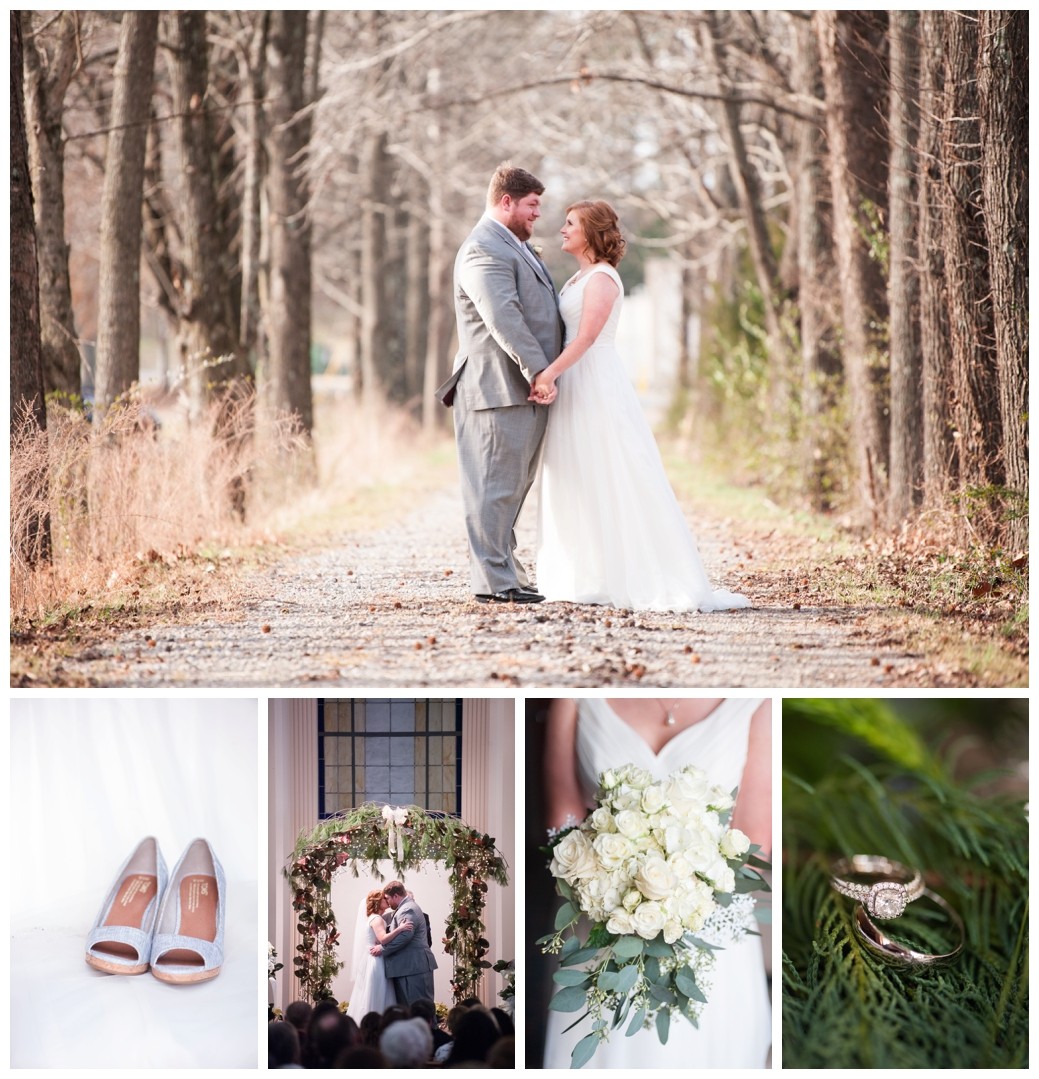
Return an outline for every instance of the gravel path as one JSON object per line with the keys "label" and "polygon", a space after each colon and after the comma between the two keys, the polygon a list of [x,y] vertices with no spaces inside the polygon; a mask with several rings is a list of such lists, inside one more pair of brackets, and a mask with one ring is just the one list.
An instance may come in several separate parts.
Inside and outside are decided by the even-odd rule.
{"label": "gravel path", "polygon": [[[863,687],[940,684],[943,678],[907,649],[905,635],[885,625],[883,612],[794,606],[790,582],[747,572],[739,550],[721,546],[732,527],[709,521],[696,522],[701,552],[713,580],[748,593],[763,605],[754,609],[706,615],[639,614],[601,607],[555,604],[514,607],[479,605],[470,598],[460,499],[454,489],[435,492],[391,528],[344,538],[341,544],[315,552],[288,556],[272,570],[244,581],[244,598],[220,618],[136,630],[65,656],[63,676],[75,683],[111,687],[428,687],[481,688],[534,687]],[[521,530],[521,555],[533,546],[531,514]]]}

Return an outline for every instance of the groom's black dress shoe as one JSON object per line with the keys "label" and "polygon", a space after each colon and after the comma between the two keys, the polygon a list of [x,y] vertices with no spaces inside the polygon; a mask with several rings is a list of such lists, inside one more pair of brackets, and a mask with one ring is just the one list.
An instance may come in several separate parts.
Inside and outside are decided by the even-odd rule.
{"label": "groom's black dress shoe", "polygon": [[541,602],[546,598],[535,591],[521,588],[511,588],[491,594],[476,594],[475,599],[481,603],[536,603]]}

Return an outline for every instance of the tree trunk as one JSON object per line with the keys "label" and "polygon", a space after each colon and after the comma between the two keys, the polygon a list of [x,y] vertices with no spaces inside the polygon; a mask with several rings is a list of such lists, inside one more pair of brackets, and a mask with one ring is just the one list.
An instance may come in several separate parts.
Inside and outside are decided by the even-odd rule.
{"label": "tree trunk", "polygon": [[304,171],[311,126],[309,118],[297,116],[305,105],[304,82],[308,36],[306,11],[271,11],[267,44],[267,116],[269,256],[269,293],[266,323],[269,345],[269,381],[267,404],[274,412],[294,414],[305,433],[313,430],[313,411],[310,372],[311,289],[310,237],[307,216],[307,188]]}
{"label": "tree trunk", "polygon": [[422,403],[423,429],[431,432],[437,424],[442,406],[435,396],[435,390],[447,376],[448,366],[444,341],[449,335],[449,313],[452,309],[450,280],[452,267],[447,242],[442,175],[433,171],[430,176],[429,199],[429,262],[427,280],[430,320],[426,346]]}
{"label": "tree trunk", "polygon": [[897,528],[909,517],[920,491],[922,454],[920,381],[922,372],[918,318],[919,286],[916,243],[916,147],[919,89],[916,12],[892,11],[891,16],[891,84],[889,126],[891,164],[889,181],[890,265],[888,292],[890,312],[890,391],[891,401],[890,478],[888,508],[888,527]]}
{"label": "tree trunk", "polygon": [[[10,231],[11,267],[10,316],[11,355],[10,417],[12,438],[46,428],[46,411],[43,380],[38,277],[32,194],[23,95],[23,40],[19,12],[10,12],[11,29],[10,100]],[[47,507],[48,487],[46,449],[43,442],[37,471],[30,477],[18,476],[19,486],[12,489],[12,552],[29,565],[50,559],[50,522]]]}
{"label": "tree trunk", "polygon": [[102,199],[102,208],[96,386],[97,409],[104,411],[139,378],[141,211],[146,143],[158,25],[158,13],[126,11],[122,14]]}
{"label": "tree trunk", "polygon": [[[430,313],[430,301],[428,276],[429,266],[430,223],[424,210],[414,202],[409,215],[406,258],[407,272],[405,295],[405,397],[410,406],[419,401],[423,390],[423,375],[426,355]],[[423,195],[426,184],[415,185]]]}
{"label": "tree trunk", "polygon": [[386,271],[387,242],[386,209],[383,201],[387,194],[389,179],[385,132],[378,132],[368,135],[364,148],[361,165],[365,186],[361,202],[362,230],[361,269],[363,314],[361,327],[360,358],[362,377],[362,396],[367,405],[384,396],[385,390],[380,378],[381,356],[386,352],[387,294]]}
{"label": "tree trunk", "polygon": [[944,79],[942,12],[925,11],[920,13],[920,130],[918,143],[919,175],[918,251],[920,280],[920,330],[922,361],[923,504],[929,511],[943,508],[948,493],[955,487],[958,470],[958,454],[953,436],[950,349],[942,229],[943,166],[941,160],[941,125]]}
{"label": "tree trunk", "polygon": [[875,328],[886,322],[885,285],[881,264],[873,259],[867,238],[875,232],[884,208],[886,145],[878,130],[883,114],[883,87],[887,81],[880,54],[884,14],[818,11],[813,14],[818,37],[825,92],[836,249],[843,324],[843,359],[849,402],[849,417],[857,500],[876,526],[884,495],[888,439],[883,418],[886,406],[880,376],[882,348]]}
{"label": "tree trunk", "polygon": [[[45,390],[76,399],[81,395],[81,359],[74,327],[65,228],[63,110],[65,94],[77,66],[78,14],[66,11],[57,17],[53,30],[53,45],[49,56],[43,38],[33,38],[25,50],[25,100],[30,162],[33,180],[39,274],[42,357]],[[31,35],[32,13],[22,12],[22,33]]]}
{"label": "tree trunk", "polygon": [[986,236],[983,217],[976,67],[978,37],[975,17],[947,11],[944,15],[945,37],[945,106],[942,148],[944,166],[943,241],[956,407],[954,417],[959,446],[961,487],[980,488],[1003,481],[1000,465],[1001,427],[992,343],[993,327]]}
{"label": "tree trunk", "polygon": [[1028,14],[1024,11],[985,11],[980,12],[980,48],[978,78],[981,124],[982,185],[994,315],[995,346],[1006,487],[1023,501],[1012,507],[1010,542],[1019,549],[1027,545],[1028,444],[1028,268]]}
{"label": "tree trunk", "polygon": [[262,12],[255,15],[243,74],[249,101],[245,108],[247,133],[244,150],[243,171],[241,265],[241,307],[239,323],[239,349],[246,359],[261,349],[260,333],[261,321],[260,291],[259,287],[261,264],[261,200],[264,175],[264,135],[263,120],[264,64],[268,15]]}
{"label": "tree trunk", "polygon": [[[825,421],[836,400],[835,388],[840,376],[840,366],[833,337],[832,284],[835,275],[831,236],[831,218],[824,165],[823,132],[819,124],[800,122],[796,134],[793,201],[797,204],[797,230],[790,244],[797,249],[797,291],[801,348],[800,408],[802,469],[805,492],[813,508],[824,511],[832,508],[836,479],[832,474],[835,462],[843,456],[833,445],[837,424]],[[792,77],[795,91],[808,99],[822,97],[818,47],[810,22],[798,22]]]}
{"label": "tree trunk", "polygon": [[174,56],[171,73],[176,136],[183,183],[180,190],[182,231],[186,273],[181,287],[179,329],[185,351],[192,410],[196,417],[202,413],[208,400],[227,389],[231,381],[248,373],[238,354],[229,276],[225,264],[228,242],[222,232],[214,166],[216,155],[212,123],[206,111],[208,83],[208,51],[204,11],[182,11],[170,16],[169,25]]}

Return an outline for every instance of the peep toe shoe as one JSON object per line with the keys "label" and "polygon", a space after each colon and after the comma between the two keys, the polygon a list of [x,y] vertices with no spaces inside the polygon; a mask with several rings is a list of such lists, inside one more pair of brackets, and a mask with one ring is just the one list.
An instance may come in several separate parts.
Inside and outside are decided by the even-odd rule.
{"label": "peep toe shoe", "polygon": [[208,842],[200,837],[189,844],[173,871],[160,906],[151,951],[151,972],[156,978],[169,983],[182,984],[206,981],[219,975],[223,961],[226,885],[223,869]]}
{"label": "peep toe shoe", "polygon": [[143,839],[121,868],[87,938],[86,962],[95,969],[109,974],[138,975],[148,970],[152,950],[152,937],[161,896],[166,886],[167,868],[157,843],[153,836]]}

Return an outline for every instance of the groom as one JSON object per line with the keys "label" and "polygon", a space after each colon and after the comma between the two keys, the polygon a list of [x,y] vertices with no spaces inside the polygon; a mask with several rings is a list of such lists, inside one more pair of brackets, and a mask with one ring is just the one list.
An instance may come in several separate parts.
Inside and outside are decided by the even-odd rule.
{"label": "groom", "polygon": [[562,332],[556,291],[549,273],[528,243],[539,216],[544,185],[530,173],[503,162],[490,181],[485,214],[458,251],[453,275],[459,349],[451,376],[435,393],[454,413],[464,509],[469,545],[471,586],[478,603],[538,603],[545,598],[534,590],[516,554],[515,526],[527,494],[535,478],[539,452],[547,422],[547,409],[556,392],[534,404],[529,401],[533,379],[561,352]]}
{"label": "groom", "polygon": [[412,926],[384,945],[372,945],[369,950],[373,956],[383,955],[386,975],[392,980],[397,1001],[402,1005],[421,999],[435,1000],[433,971],[438,965],[428,942],[426,917],[412,896],[408,895],[402,883],[393,880],[383,888],[383,894],[394,913],[389,925],[391,929],[406,920]]}

